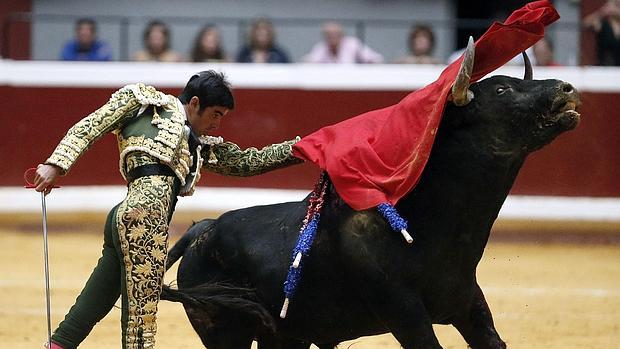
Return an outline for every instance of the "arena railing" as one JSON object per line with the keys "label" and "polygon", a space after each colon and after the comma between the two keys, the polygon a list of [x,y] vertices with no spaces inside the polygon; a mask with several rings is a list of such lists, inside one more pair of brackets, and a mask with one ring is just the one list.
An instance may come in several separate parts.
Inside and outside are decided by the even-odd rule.
{"label": "arena railing", "polygon": [[[406,91],[420,88],[434,81],[444,69],[446,65],[406,65],[384,64],[363,65],[311,64],[306,63],[257,65],[234,63],[186,63],[124,62],[81,62],[0,60],[0,86],[81,87],[97,87],[116,88],[139,81],[161,87],[181,88],[186,83],[186,79],[197,71],[211,69],[225,72],[235,88],[269,89],[342,90],[397,91]],[[559,79],[570,82],[582,92],[620,93],[620,69],[616,67],[605,67],[587,66],[585,67],[535,67],[534,75],[535,79]],[[523,77],[523,66],[505,66],[492,73],[517,77]],[[155,66],[158,74],[152,74]]]}

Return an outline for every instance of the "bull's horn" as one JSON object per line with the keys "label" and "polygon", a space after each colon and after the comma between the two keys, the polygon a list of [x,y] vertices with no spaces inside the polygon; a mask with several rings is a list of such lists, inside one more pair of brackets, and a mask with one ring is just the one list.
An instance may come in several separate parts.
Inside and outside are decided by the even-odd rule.
{"label": "bull's horn", "polygon": [[522,54],[524,61],[525,69],[524,80],[532,80],[533,78],[533,70],[530,59],[525,51],[523,51]]}
{"label": "bull's horn", "polygon": [[452,88],[452,99],[455,105],[460,106],[466,105],[474,98],[474,94],[468,89],[473,69],[474,61],[475,49],[473,37],[470,36],[459,71]]}

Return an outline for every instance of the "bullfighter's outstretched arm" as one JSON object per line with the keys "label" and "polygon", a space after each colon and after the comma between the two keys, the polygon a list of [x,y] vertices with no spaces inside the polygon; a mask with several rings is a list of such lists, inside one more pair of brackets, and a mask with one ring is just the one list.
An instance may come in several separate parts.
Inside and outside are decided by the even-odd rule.
{"label": "bullfighter's outstretched arm", "polygon": [[82,155],[83,155],[94,142],[105,134],[118,128],[126,117],[133,115],[135,111],[139,110],[141,106],[140,102],[129,89],[123,88],[113,94],[107,103],[81,120],[71,127],[50,156],[45,163],[57,166],[62,169],[62,173],[65,174],[77,160]]}
{"label": "bullfighter's outstretched arm", "polygon": [[202,155],[205,160],[203,164],[203,169],[223,175],[238,176],[252,176],[262,174],[273,170],[304,162],[293,156],[292,151],[293,145],[301,138],[297,137],[295,139],[266,146],[259,150],[253,147],[243,150],[237,145],[231,142],[226,142],[205,147],[202,152]]}

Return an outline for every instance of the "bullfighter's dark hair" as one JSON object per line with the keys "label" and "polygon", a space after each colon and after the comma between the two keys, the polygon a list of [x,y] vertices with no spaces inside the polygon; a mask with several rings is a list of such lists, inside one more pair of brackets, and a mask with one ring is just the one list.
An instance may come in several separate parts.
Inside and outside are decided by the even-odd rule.
{"label": "bullfighter's dark hair", "polygon": [[178,97],[183,104],[188,104],[192,97],[197,96],[200,101],[200,111],[207,107],[216,106],[222,106],[232,110],[234,107],[234,97],[233,97],[230,84],[223,73],[208,70],[200,72],[192,76],[181,93]]}

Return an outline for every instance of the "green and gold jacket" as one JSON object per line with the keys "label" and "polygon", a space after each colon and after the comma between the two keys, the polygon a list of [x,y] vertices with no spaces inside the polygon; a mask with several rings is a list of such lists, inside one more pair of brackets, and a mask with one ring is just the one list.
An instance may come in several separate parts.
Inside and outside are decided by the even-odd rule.
{"label": "green and gold jacket", "polygon": [[[107,103],[71,127],[45,163],[55,165],[61,168],[65,175],[83,153],[98,139],[106,133],[113,132],[117,136],[120,155],[119,168],[124,179],[128,175],[127,155],[133,152],[143,152],[155,158],[160,162],[169,166],[180,180],[182,187],[180,195],[185,196],[193,194],[202,169],[226,175],[239,176],[252,176],[297,163],[302,161],[292,156],[292,147],[299,138],[293,140],[267,146],[261,149],[251,148],[243,150],[234,143],[224,142],[218,137],[200,137],[201,143],[194,154],[190,154],[188,140],[191,131],[186,124],[186,115],[182,104],[176,97],[159,92],[155,88],[141,84],[127,85],[115,92]],[[190,168],[198,169],[190,173]]]}

